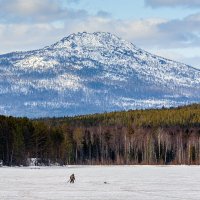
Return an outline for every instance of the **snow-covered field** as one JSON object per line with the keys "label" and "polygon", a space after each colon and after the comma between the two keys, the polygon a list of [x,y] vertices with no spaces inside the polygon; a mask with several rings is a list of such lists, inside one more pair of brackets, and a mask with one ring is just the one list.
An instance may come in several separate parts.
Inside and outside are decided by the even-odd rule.
{"label": "snow-covered field", "polygon": [[[69,167],[64,167],[14,168],[0,168],[0,200],[175,200],[200,200],[200,166],[130,166],[67,166]],[[73,172],[76,177],[76,182],[73,184],[67,183],[69,177]]]}

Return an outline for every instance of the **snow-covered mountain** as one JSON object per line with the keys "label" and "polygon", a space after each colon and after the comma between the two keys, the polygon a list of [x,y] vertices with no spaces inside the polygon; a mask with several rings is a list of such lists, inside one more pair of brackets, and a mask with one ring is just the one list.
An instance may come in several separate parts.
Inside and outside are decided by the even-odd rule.
{"label": "snow-covered mountain", "polygon": [[0,114],[34,117],[75,115],[81,114],[101,112],[127,109],[165,107],[181,105],[196,102],[200,102],[200,70],[196,69],[184,64],[153,55],[116,36],[109,33],[100,32],[90,33],[82,32],[84,33],[73,34],[50,46],[38,50],[23,52],[16,52],[0,55]]}

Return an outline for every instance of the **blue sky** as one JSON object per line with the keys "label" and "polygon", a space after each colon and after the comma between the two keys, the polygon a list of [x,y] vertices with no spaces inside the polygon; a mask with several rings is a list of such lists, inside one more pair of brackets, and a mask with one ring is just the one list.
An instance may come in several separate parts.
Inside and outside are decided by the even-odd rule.
{"label": "blue sky", "polygon": [[200,0],[120,0],[0,0],[0,54],[6,53],[11,51],[37,49],[53,43],[72,33],[86,31],[90,32],[99,31],[105,31],[110,32],[119,36],[150,52],[200,68]]}
{"label": "blue sky", "polygon": [[86,9],[89,13],[93,14],[98,13],[99,10],[109,13],[115,18],[120,19],[131,19],[150,18],[155,17],[171,19],[178,18],[182,18],[193,13],[194,13],[194,8],[192,9],[190,8],[184,9],[180,7],[176,7],[176,9],[172,9],[169,7],[164,7],[161,9],[156,9],[149,6],[148,5],[145,1],[141,0],[92,0],[82,0],[78,1],[74,1],[79,3],[72,3],[73,1],[72,2],[71,0],[71,4],[67,4],[72,8]]}

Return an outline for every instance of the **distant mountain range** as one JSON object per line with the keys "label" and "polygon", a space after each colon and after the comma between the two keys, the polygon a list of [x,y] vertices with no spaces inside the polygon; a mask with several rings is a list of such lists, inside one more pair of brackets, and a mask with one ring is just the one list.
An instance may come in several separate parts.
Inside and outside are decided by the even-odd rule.
{"label": "distant mountain range", "polygon": [[109,33],[100,32],[90,33],[84,32],[70,35],[50,46],[38,50],[23,52],[16,52],[0,55],[0,114],[19,116],[38,117],[45,117],[74,115],[130,109],[151,108],[166,107],[182,105],[200,101],[200,70],[184,64],[153,55],[116,36]]}

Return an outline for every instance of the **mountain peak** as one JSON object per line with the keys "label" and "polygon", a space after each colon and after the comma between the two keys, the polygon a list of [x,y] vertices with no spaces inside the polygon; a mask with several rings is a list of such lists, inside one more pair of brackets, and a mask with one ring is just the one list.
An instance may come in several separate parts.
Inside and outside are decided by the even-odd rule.
{"label": "mountain peak", "polygon": [[79,39],[82,38],[92,38],[94,37],[99,39],[112,38],[116,38],[120,39],[118,37],[113,34],[112,34],[108,32],[92,32],[94,33],[86,32],[85,31],[83,32],[73,33],[68,36],[63,38],[61,41],[78,39],[79,37]]}
{"label": "mountain peak", "polygon": [[135,46],[130,43],[120,38],[115,35],[108,32],[96,32],[92,33],[84,32],[80,32],[76,33],[75,35],[75,33],[68,35],[70,36],[65,37],[58,42],[52,45],[51,47],[56,48],[69,48],[84,47],[91,48],[95,47],[99,48],[114,47],[114,46],[118,47],[123,46],[125,45],[126,47],[131,46]]}

